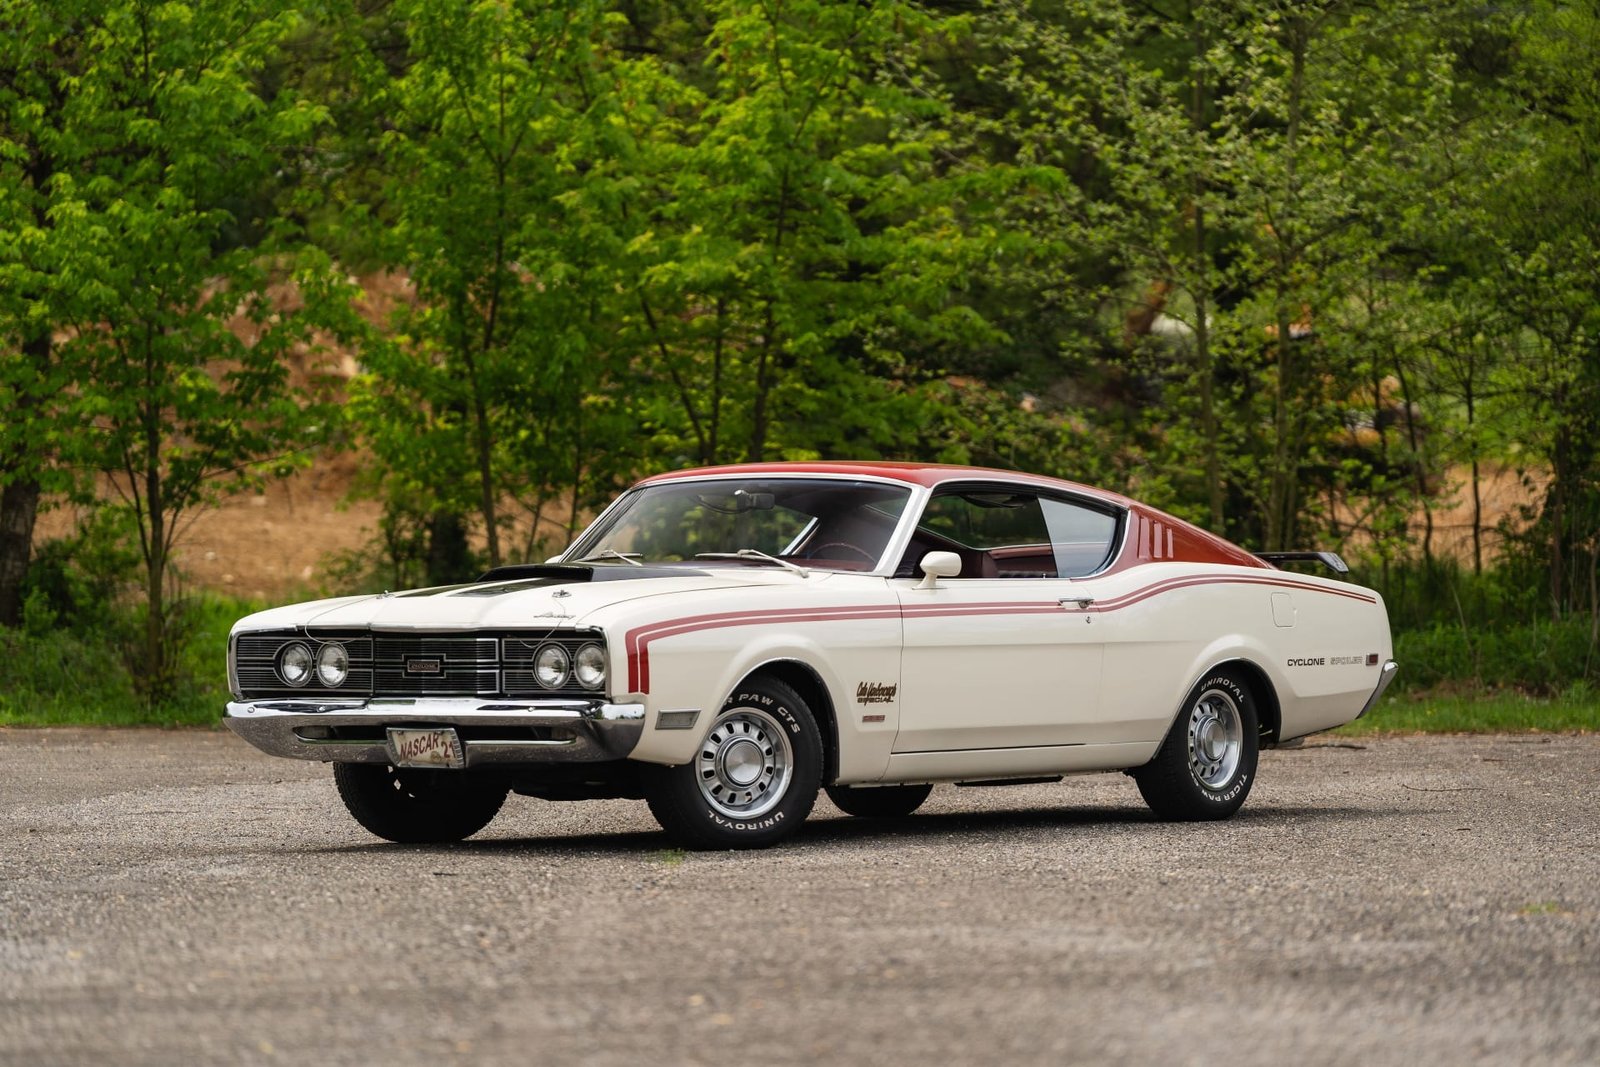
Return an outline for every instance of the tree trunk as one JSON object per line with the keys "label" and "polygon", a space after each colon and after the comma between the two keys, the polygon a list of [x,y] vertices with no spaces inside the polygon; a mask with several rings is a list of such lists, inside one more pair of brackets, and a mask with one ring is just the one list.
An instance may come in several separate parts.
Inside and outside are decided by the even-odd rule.
{"label": "tree trunk", "polygon": [[496,502],[496,492],[492,462],[493,442],[491,436],[485,402],[477,393],[474,386],[475,436],[480,489],[480,506],[484,520],[489,565],[492,569],[500,565],[500,556]]}
{"label": "tree trunk", "polygon": [[[1203,204],[1204,178],[1196,169],[1191,187],[1194,285],[1190,288],[1195,310],[1194,330],[1202,437],[1205,445],[1204,474],[1211,530],[1220,535],[1226,534],[1218,422],[1215,403],[1215,378],[1209,334],[1209,283],[1206,217]],[[1202,22],[1190,4],[1189,16],[1192,26],[1193,59],[1190,108],[1191,131],[1197,138],[1205,136],[1209,95],[1204,66],[1207,44]]]}
{"label": "tree trunk", "polygon": [[162,437],[158,413],[146,407],[144,422],[144,492],[148,533],[145,547],[147,612],[145,631],[145,694],[147,702],[153,705],[166,699],[172,691],[171,666],[168,655],[165,579],[167,563],[167,515],[161,461]]}
{"label": "tree trunk", "polygon": [[471,577],[470,555],[465,526],[459,513],[439,511],[430,515],[427,520],[428,542],[426,568],[428,585],[446,585],[466,580]]}
{"label": "tree trunk", "polygon": [[1269,485],[1266,546],[1269,550],[1288,550],[1293,537],[1294,489],[1297,464],[1291,445],[1294,417],[1291,410],[1296,380],[1292,342],[1289,337],[1292,326],[1285,294],[1279,291],[1277,316],[1276,373],[1273,426],[1274,446]]}
{"label": "tree trunk", "polygon": [[769,417],[768,410],[768,396],[772,386],[770,371],[774,357],[774,333],[776,326],[774,310],[769,299],[766,308],[764,323],[764,334],[757,358],[754,395],[751,416],[751,435],[746,462],[761,462],[764,456]]}
{"label": "tree trunk", "polygon": [[[764,456],[770,417],[768,406],[770,393],[775,384],[774,365],[779,353],[776,337],[777,328],[776,293],[768,293],[765,304],[762,341],[757,358],[750,444],[747,458],[748,462],[761,462]],[[774,278],[779,275],[781,267],[781,252],[786,234],[790,189],[790,174],[785,170],[780,184],[771,254]]]}
{"label": "tree trunk", "polygon": [[1463,382],[1468,446],[1471,451],[1472,535],[1474,575],[1482,575],[1482,512],[1480,463],[1475,432],[1475,396],[1473,368],[1470,361]]}
{"label": "tree trunk", "polygon": [[[43,457],[26,454],[24,443],[15,454],[5,456],[0,473],[6,480],[0,495],[0,626],[16,626],[20,623],[23,603],[23,587],[31,561],[31,549],[41,490],[36,471]],[[24,342],[22,352],[23,360],[42,377],[52,354],[51,336],[47,333]],[[13,423],[26,425],[33,418],[40,403],[37,390],[23,389],[18,396],[15,410],[7,416]]]}
{"label": "tree trunk", "polygon": [[1424,445],[1415,417],[1415,402],[1408,378],[1405,372],[1403,360],[1397,359],[1395,365],[1397,379],[1400,385],[1408,437],[1411,453],[1411,463],[1418,501],[1423,510],[1424,518],[1423,558],[1426,564],[1432,564],[1432,542],[1434,530],[1434,521],[1428,484],[1426,460],[1423,451]]}
{"label": "tree trunk", "polygon": [[[1299,420],[1295,412],[1298,371],[1292,336],[1293,318],[1291,276],[1299,254],[1286,220],[1273,235],[1277,245],[1277,276],[1275,280],[1277,380],[1275,384],[1273,428],[1275,439],[1269,483],[1266,548],[1278,550],[1291,549],[1296,530],[1299,450],[1296,444]],[[1288,42],[1291,54],[1291,72],[1288,92],[1283,219],[1291,217],[1298,198],[1296,165],[1305,79],[1305,63],[1309,42],[1309,28],[1304,18],[1291,19]]]}
{"label": "tree trunk", "polygon": [[711,396],[709,402],[709,446],[702,458],[706,466],[719,463],[720,446],[719,441],[722,400],[722,384],[726,327],[726,298],[720,295],[715,302],[716,329],[712,354]]}
{"label": "tree trunk", "polygon": [[[1565,558],[1565,535],[1568,480],[1570,476],[1570,445],[1568,429],[1563,427],[1557,430],[1554,441],[1552,478],[1547,507],[1549,527],[1549,584],[1552,618],[1559,620],[1565,604],[1566,594],[1564,578]],[[1560,406],[1565,397],[1558,393],[1556,411],[1563,410]]]}
{"label": "tree trunk", "polygon": [[497,494],[493,472],[493,442],[487,408],[487,401],[480,380],[478,363],[470,345],[464,342],[460,350],[467,371],[473,427],[473,446],[480,488],[480,511],[484,522],[489,564],[491,568],[499,565],[500,559],[496,505]]}
{"label": "tree trunk", "polygon": [[[33,383],[46,381],[48,367],[53,355],[52,331],[46,326],[37,336],[26,338],[21,345],[21,358],[33,377],[15,398],[14,410],[5,416],[10,422],[23,428],[23,441],[16,452],[0,458],[0,475],[5,484],[0,493],[0,626],[15,626],[20,623],[23,604],[23,588],[31,562],[31,550],[41,490],[38,473],[47,456],[28,453],[29,442],[35,438],[26,425],[39,415],[44,399]],[[26,169],[28,190],[33,196],[32,214],[34,225],[47,233],[55,225],[48,209],[47,187],[56,169],[54,156],[35,144],[30,144]]]}
{"label": "tree trunk", "polygon": [[23,595],[22,591],[31,559],[31,547],[41,487],[36,479],[24,474],[13,477],[0,492],[0,626],[16,627],[21,622]]}

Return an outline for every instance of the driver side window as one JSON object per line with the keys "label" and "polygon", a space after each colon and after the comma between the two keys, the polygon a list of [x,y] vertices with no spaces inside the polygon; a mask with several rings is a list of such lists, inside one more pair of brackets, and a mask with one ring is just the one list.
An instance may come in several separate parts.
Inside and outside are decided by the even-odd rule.
{"label": "driver side window", "polygon": [[930,500],[897,573],[909,577],[916,576],[921,558],[929,551],[954,551],[962,560],[961,578],[1034,578],[1079,577],[1099,571],[1109,557],[1118,524],[1114,515],[1082,504],[1028,492],[1004,490],[970,489],[939,494]]}

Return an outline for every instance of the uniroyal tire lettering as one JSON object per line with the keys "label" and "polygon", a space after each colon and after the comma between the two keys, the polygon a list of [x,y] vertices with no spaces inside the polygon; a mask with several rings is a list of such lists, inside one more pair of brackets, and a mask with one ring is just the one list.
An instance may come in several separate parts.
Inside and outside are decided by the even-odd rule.
{"label": "uniroyal tire lettering", "polygon": [[1206,681],[1203,687],[1208,688],[1216,687],[1225,689],[1237,700],[1243,700],[1247,699],[1244,689],[1226,676],[1214,676]]}
{"label": "uniroyal tire lettering", "polygon": [[760,820],[749,822],[745,822],[730,820],[713,811],[705,812],[711,821],[720,826],[736,831],[755,831],[769,829],[779,824],[784,819],[784,813],[780,811]]}

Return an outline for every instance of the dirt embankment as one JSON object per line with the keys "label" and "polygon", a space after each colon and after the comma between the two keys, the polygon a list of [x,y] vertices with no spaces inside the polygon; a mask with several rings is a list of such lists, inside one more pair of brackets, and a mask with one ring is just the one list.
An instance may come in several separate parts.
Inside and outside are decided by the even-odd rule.
{"label": "dirt embankment", "polygon": [[[376,501],[351,499],[351,488],[367,457],[359,452],[319,452],[308,467],[261,490],[226,497],[220,506],[180,515],[175,560],[181,583],[190,588],[213,589],[275,602],[316,591],[324,585],[327,562],[338,554],[362,548],[373,537],[382,507]],[[348,383],[363,371],[356,353],[322,336],[314,344],[297,346],[288,356],[290,384],[297,388],[314,387],[338,403],[344,400]],[[370,323],[385,325],[415,297],[409,279],[400,274],[382,273],[355,278],[363,294],[358,306]],[[34,545],[73,534],[82,516],[81,508],[59,504],[39,516]],[[292,285],[282,282],[269,291],[274,305],[284,311],[297,310],[302,300]],[[252,342],[260,327],[242,315],[229,324],[235,335]],[[108,480],[100,487],[103,498],[117,500],[116,488]]]}

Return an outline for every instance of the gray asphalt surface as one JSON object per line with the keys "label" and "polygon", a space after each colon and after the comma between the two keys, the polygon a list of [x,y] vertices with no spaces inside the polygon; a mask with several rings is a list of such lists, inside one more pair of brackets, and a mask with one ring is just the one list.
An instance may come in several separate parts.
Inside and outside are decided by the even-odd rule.
{"label": "gray asphalt surface", "polygon": [[1421,738],[1329,743],[1264,754],[1257,788],[1239,817],[1220,826],[1152,823],[1129,780],[1111,774],[1010,789],[938,789],[920,816],[894,827],[841,817],[824,799],[796,841],[764,853],[685,854],[672,849],[640,803],[551,804],[517,797],[479,839],[451,848],[390,846],[369,837],[343,813],[326,767],[268,758],[225,733],[0,730],[0,1064],[371,1063],[952,1063],[1391,1064],[1600,1063],[1600,737]]}

